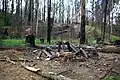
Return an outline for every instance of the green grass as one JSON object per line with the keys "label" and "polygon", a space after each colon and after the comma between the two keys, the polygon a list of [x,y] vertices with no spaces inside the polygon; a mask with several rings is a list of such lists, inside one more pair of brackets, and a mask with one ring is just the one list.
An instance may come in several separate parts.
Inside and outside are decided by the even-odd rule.
{"label": "green grass", "polygon": [[[4,39],[6,40],[2,40],[2,43],[0,40],[0,47],[2,45],[4,47],[18,47],[25,46],[25,39]],[[96,43],[96,41],[94,37],[90,37],[86,40],[88,41],[88,45],[95,45]],[[49,45],[49,44],[46,39],[44,43],[41,43],[39,39],[36,39],[35,41],[36,45],[40,45],[41,44],[45,45]],[[120,39],[120,37],[119,37],[112,35],[112,41],[114,42],[116,40]],[[74,43],[72,44],[77,44],[78,45],[79,44],[79,40],[77,39],[75,40],[70,40],[70,42]],[[51,40],[51,44],[53,45],[57,43],[55,42],[58,42],[58,40]],[[60,39],[59,41],[61,41]],[[66,39],[66,41],[67,41],[67,40]]]}
{"label": "green grass", "polygon": [[120,80],[120,76],[109,76],[104,79],[105,80]]}
{"label": "green grass", "polygon": [[5,39],[7,40],[3,40],[3,46],[8,47],[15,47],[24,46],[25,42],[25,40],[23,39]]}
{"label": "green grass", "polygon": [[[2,40],[1,44],[2,44],[3,47],[20,47],[25,46],[25,39],[5,39],[7,40]],[[41,43],[39,39],[36,39],[35,42],[35,44],[39,45],[40,44],[49,45],[46,39],[44,43]],[[57,40],[51,40],[51,44],[56,44]]]}

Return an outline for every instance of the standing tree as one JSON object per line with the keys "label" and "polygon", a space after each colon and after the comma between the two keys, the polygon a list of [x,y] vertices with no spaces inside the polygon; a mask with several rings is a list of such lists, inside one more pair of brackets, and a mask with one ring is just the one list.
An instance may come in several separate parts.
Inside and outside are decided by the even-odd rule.
{"label": "standing tree", "polygon": [[12,0],[11,9],[11,17],[12,21],[11,19],[11,24],[13,27],[13,18],[14,6],[14,0]]}
{"label": "standing tree", "polygon": [[67,9],[67,24],[70,24],[70,2],[68,2]]}
{"label": "standing tree", "polygon": [[24,15],[24,20],[26,26],[27,24],[28,16],[27,18],[28,14],[28,0],[25,1],[25,2]]}
{"label": "standing tree", "polygon": [[61,1],[62,9],[62,23],[64,23],[64,0]]}
{"label": "standing tree", "polygon": [[51,0],[48,0],[48,23],[47,36],[47,43],[48,41],[50,45],[51,42],[51,28],[52,30],[51,23]]}
{"label": "standing tree", "polygon": [[44,16],[43,20],[45,21],[45,17],[46,9],[45,11],[46,7],[45,5],[46,1],[47,0],[44,0]]}
{"label": "standing tree", "polygon": [[38,21],[39,17],[38,19],[39,9],[39,0],[35,0],[36,7],[35,12],[35,17],[36,21],[35,19],[36,23],[36,35],[38,35]]}
{"label": "standing tree", "polygon": [[61,0],[59,0],[59,23],[61,23],[61,17],[62,19],[61,10]]}
{"label": "standing tree", "polygon": [[31,26],[31,25],[32,17],[31,19],[32,11],[32,0],[29,0],[29,10],[28,21],[28,25]]}
{"label": "standing tree", "polygon": [[5,4],[4,2],[5,6],[5,12],[4,10],[5,16],[5,24],[8,25],[8,19],[7,15],[8,9],[8,0],[5,0]]}
{"label": "standing tree", "polygon": [[107,10],[108,0],[105,0],[104,3],[105,7],[104,5],[104,19],[103,32],[103,43],[105,39],[106,27],[106,20]]}
{"label": "standing tree", "polygon": [[2,12],[4,12],[5,4],[5,0],[3,0],[2,3]]}
{"label": "standing tree", "polygon": [[80,35],[80,42],[81,44],[85,44],[85,0],[81,0],[81,22]]}
{"label": "standing tree", "polygon": [[16,23],[18,35],[20,35],[20,31],[21,29],[20,26],[21,28],[20,23],[21,19],[20,18],[20,0],[16,0],[16,18],[17,22]]}

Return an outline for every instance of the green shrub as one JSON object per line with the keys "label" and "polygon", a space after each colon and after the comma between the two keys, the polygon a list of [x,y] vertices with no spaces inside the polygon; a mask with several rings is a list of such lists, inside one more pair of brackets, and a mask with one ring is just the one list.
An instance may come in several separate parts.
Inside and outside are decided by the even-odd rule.
{"label": "green shrub", "polygon": [[112,35],[112,42],[114,42],[116,40],[120,39],[120,37]]}

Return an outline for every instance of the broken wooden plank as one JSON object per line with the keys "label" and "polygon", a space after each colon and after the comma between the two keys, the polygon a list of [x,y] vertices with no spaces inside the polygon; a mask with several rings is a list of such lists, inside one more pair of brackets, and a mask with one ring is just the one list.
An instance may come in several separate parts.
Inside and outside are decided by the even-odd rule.
{"label": "broken wooden plank", "polygon": [[41,70],[38,68],[31,67],[27,65],[24,64],[26,63],[21,63],[22,67],[23,67],[28,70],[33,72],[37,72]]}
{"label": "broken wooden plank", "polygon": [[73,45],[70,45],[71,49],[75,52],[79,52],[78,51]]}
{"label": "broken wooden plank", "polygon": [[88,56],[86,52],[81,48],[80,49],[81,52],[85,58],[88,58]]}
{"label": "broken wooden plank", "polygon": [[11,58],[8,57],[6,57],[6,60],[11,63],[13,64],[17,64],[13,61],[9,59]]}
{"label": "broken wooden plank", "polygon": [[17,64],[9,58],[10,57],[4,56],[6,61],[7,61],[13,64]]}
{"label": "broken wooden plank", "polygon": [[45,50],[42,50],[42,51],[46,56],[51,57],[52,55]]}
{"label": "broken wooden plank", "polygon": [[49,47],[46,48],[49,50],[54,52],[58,52],[57,51]]}

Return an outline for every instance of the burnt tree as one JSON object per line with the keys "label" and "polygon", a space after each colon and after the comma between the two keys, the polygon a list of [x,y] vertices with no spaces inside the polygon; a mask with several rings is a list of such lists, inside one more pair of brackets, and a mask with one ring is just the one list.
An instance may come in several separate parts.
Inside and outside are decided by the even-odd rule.
{"label": "burnt tree", "polygon": [[31,17],[32,11],[31,13],[32,9],[31,11],[32,7],[32,0],[30,0],[29,3],[29,9],[28,20],[28,24],[30,27],[32,19]]}
{"label": "burnt tree", "polygon": [[51,29],[52,31],[51,22],[51,0],[48,0],[48,23],[47,36],[47,41],[50,45],[51,41]]}
{"label": "burnt tree", "polygon": [[85,0],[81,0],[81,22],[80,35],[80,42],[81,44],[85,44]]}

